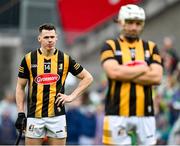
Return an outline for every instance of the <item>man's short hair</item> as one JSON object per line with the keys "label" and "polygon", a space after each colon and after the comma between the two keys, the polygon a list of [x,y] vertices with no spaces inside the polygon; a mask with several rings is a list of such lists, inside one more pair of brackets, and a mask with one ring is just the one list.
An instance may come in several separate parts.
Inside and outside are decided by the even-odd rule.
{"label": "man's short hair", "polygon": [[56,32],[56,29],[54,25],[52,24],[45,23],[47,24],[42,24],[39,28],[39,33],[43,32],[41,31],[44,30],[55,30]]}

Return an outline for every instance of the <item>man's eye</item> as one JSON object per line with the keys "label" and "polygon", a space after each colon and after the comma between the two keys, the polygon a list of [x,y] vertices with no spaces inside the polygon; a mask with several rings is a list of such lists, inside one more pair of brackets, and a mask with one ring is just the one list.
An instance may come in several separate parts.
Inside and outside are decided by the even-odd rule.
{"label": "man's eye", "polygon": [[132,20],[125,20],[126,23],[131,24],[135,21]]}
{"label": "man's eye", "polygon": [[137,21],[136,24],[138,25],[142,25],[144,23],[141,21]]}
{"label": "man's eye", "polygon": [[137,25],[142,25],[143,23],[143,21],[139,20],[126,20],[124,21],[128,24],[131,24],[135,23]]}

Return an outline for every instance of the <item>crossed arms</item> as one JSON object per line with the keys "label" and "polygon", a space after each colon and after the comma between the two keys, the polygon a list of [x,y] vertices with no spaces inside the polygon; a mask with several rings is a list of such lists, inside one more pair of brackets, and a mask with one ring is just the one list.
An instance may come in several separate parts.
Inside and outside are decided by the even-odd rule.
{"label": "crossed arms", "polygon": [[146,63],[134,66],[119,65],[117,61],[113,59],[109,59],[104,62],[102,66],[105,71],[107,75],[110,79],[117,80],[125,82],[133,82],[142,85],[157,85],[161,83],[162,76],[163,72],[163,69],[161,65],[154,63],[148,66]]}

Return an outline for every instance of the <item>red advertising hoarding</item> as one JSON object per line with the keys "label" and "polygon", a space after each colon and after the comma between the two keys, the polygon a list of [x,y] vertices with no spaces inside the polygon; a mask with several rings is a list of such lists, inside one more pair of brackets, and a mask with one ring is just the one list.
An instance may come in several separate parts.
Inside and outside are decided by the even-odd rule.
{"label": "red advertising hoarding", "polygon": [[67,39],[72,40],[76,37],[86,32],[90,31],[97,26],[110,19],[118,13],[120,7],[123,5],[131,3],[137,3],[141,0],[57,0],[58,10],[60,22],[65,33],[66,40]]}

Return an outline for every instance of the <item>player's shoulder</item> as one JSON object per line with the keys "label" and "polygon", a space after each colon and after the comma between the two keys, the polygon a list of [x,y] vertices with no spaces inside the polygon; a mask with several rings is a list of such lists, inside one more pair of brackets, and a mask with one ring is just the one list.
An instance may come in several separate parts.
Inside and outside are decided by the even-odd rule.
{"label": "player's shoulder", "polygon": [[110,44],[114,43],[115,41],[115,39],[107,39],[106,38],[105,43]]}
{"label": "player's shoulder", "polygon": [[72,57],[66,52],[67,51],[58,50],[58,56],[61,56],[58,58],[64,58],[68,59]]}
{"label": "player's shoulder", "polygon": [[31,58],[36,55],[37,55],[37,51],[39,50],[34,50],[27,52],[24,56],[25,59],[26,57],[26,60]]}
{"label": "player's shoulder", "polygon": [[143,45],[145,48],[149,48],[150,52],[150,54],[152,54],[154,49],[157,49],[157,45],[154,41],[148,40],[142,40],[143,44]]}
{"label": "player's shoulder", "polygon": [[67,52],[59,50],[58,49],[58,53],[63,56],[69,56]]}
{"label": "player's shoulder", "polygon": [[32,54],[32,52],[35,52],[33,51],[29,51],[31,52],[27,52],[24,57],[26,58]]}
{"label": "player's shoulder", "polygon": [[37,53],[38,49],[36,50],[34,50],[27,52],[25,56],[32,54],[33,54]]}
{"label": "player's shoulder", "polygon": [[141,39],[143,42],[149,44],[151,46],[155,46],[156,44],[154,41],[150,40]]}
{"label": "player's shoulder", "polygon": [[106,38],[105,43],[103,47],[103,50],[106,50],[112,48],[110,49],[115,50],[116,43],[117,39],[115,38],[109,38],[111,39],[107,39]]}

